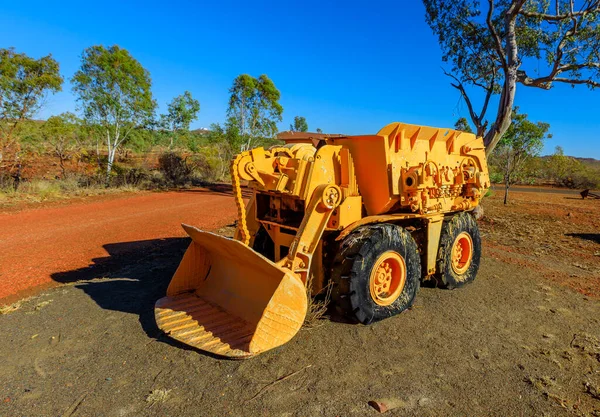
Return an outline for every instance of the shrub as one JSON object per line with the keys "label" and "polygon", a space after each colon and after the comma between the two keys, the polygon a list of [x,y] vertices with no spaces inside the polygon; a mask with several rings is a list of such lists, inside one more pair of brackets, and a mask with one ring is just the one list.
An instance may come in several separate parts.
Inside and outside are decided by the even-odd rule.
{"label": "shrub", "polygon": [[131,168],[125,167],[115,164],[111,173],[111,186],[118,187],[122,187],[126,186],[131,187],[138,187],[149,180],[150,174],[147,169],[140,167],[133,167]]}
{"label": "shrub", "polygon": [[169,183],[176,186],[183,185],[191,181],[195,168],[193,164],[188,163],[187,158],[184,158],[176,152],[165,152],[159,156],[158,160],[159,164],[159,169]]}
{"label": "shrub", "polygon": [[498,172],[490,171],[489,175],[491,184],[492,183],[496,183],[494,184],[502,183],[504,179],[502,174]]}

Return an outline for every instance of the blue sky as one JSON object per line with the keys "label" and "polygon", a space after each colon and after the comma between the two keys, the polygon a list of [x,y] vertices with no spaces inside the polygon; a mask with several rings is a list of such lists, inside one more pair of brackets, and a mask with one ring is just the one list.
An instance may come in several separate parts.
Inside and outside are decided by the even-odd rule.
{"label": "blue sky", "polygon": [[[156,1],[122,2],[110,0],[99,3],[72,1],[53,2],[33,0],[27,2],[0,0],[0,47],[14,46],[18,51],[37,57],[51,53],[60,62],[63,75],[68,80],[78,68],[82,49],[95,44],[118,45],[129,50],[152,74],[154,95],[163,111],[171,98],[188,90],[201,102],[200,117],[193,127],[208,127],[212,122],[223,122],[228,98],[228,90],[234,77],[242,73],[254,75],[267,74],[281,91],[285,117],[279,129],[286,130],[296,114],[306,116],[310,130],[356,134],[375,133],[388,122],[397,121],[443,127],[451,127],[459,116],[469,116],[466,107],[443,74],[440,49],[424,18],[424,10],[420,1],[348,1],[332,3],[321,1],[288,2],[232,1]],[[549,122],[554,137],[547,142],[544,153],[551,153],[556,145],[563,146],[568,155],[600,158],[599,134],[600,130],[600,91],[591,91],[586,88],[560,85],[549,91],[518,87],[516,103],[532,120]],[[51,97],[40,118],[77,108],[67,81],[63,92]]]}

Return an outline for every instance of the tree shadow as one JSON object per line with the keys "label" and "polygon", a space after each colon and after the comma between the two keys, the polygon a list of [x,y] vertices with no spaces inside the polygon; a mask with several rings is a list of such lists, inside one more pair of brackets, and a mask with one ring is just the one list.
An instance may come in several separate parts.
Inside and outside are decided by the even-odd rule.
{"label": "tree shadow", "polygon": [[587,240],[600,244],[600,233],[566,233],[565,235],[567,236],[581,238],[579,239]]}
{"label": "tree shadow", "polygon": [[168,238],[107,244],[103,246],[109,256],[93,259],[92,264],[87,267],[69,271],[51,274],[53,280],[60,283],[77,283],[73,286],[83,291],[103,309],[123,312],[137,315],[142,328],[149,337],[181,348],[193,349],[165,336],[157,326],[154,317],[154,305],[157,300],[165,295],[167,287],[191,240],[187,238]]}

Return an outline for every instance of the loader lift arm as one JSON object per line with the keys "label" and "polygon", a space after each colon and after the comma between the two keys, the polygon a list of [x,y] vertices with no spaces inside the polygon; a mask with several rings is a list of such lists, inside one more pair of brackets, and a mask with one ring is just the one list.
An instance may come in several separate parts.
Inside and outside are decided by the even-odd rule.
{"label": "loader lift arm", "polygon": [[300,226],[299,230],[290,247],[290,250],[287,256],[277,263],[280,267],[288,269],[298,276],[305,286],[308,280],[308,276],[313,255],[322,236],[333,210],[340,204],[342,196],[341,190],[338,186],[329,184],[321,184],[314,191],[304,218]]}

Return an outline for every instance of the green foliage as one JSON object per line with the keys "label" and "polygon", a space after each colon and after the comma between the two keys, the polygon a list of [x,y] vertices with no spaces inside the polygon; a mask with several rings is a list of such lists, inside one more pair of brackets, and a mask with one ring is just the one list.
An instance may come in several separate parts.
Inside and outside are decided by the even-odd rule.
{"label": "green foliage", "polygon": [[92,46],[84,51],[81,60],[81,67],[75,74],[72,80],[73,90],[83,110],[86,121],[101,125],[107,129],[125,130],[126,132],[134,127],[147,125],[152,118],[156,104],[152,97],[150,75],[130,53],[126,50],[115,45],[108,48],[101,46]]}
{"label": "green foliage", "polygon": [[68,112],[59,115],[50,117],[41,127],[42,134],[46,144],[50,146],[55,156],[59,159],[59,163],[62,173],[63,179],[66,175],[65,161],[78,154],[82,147],[80,127],[81,123],[79,119],[73,114]]}
{"label": "green foliage", "polygon": [[161,145],[164,141],[162,132],[153,130],[146,128],[134,128],[130,133],[127,142],[123,145],[127,148],[138,153],[146,153],[151,151],[156,146]]}
{"label": "green foliage", "polygon": [[[487,3],[476,0],[423,0],[426,10],[426,20],[437,37],[442,50],[442,58],[450,67],[446,74],[453,79],[452,85],[460,92],[468,107],[471,119],[479,136],[484,136],[488,154],[492,151],[509,127],[517,84],[549,90],[555,83],[580,84],[593,88],[600,86],[600,2],[596,1],[574,2],[570,0],[543,1],[521,0],[491,0]],[[500,105],[496,114],[489,118],[487,112],[491,97],[499,94]],[[477,104],[470,99],[474,96],[483,99]],[[479,90],[479,94],[474,94],[472,90]]]}
{"label": "green foliage", "polygon": [[171,131],[184,130],[188,132],[191,122],[197,119],[200,108],[200,104],[198,100],[194,99],[189,91],[185,91],[184,94],[176,97],[168,104],[168,112],[165,119]]}
{"label": "green foliage", "polygon": [[551,169],[549,173],[556,182],[563,182],[566,177],[578,168],[576,160],[564,155],[564,149],[560,146],[556,146],[554,154],[550,157],[550,161],[549,161]]}
{"label": "green foliage", "polygon": [[239,136],[241,150],[252,148],[260,138],[272,138],[277,132],[277,123],[282,120],[283,108],[279,102],[281,94],[272,81],[264,74],[256,78],[246,74],[236,77],[230,90],[230,96],[227,114],[227,130],[233,135]]}
{"label": "green foliage", "polygon": [[545,139],[551,137],[548,133],[549,128],[549,124],[541,122],[534,123],[528,120],[527,115],[518,113],[518,108],[514,108],[512,114],[512,122],[509,128],[500,141],[491,162],[498,167],[503,176],[505,187],[505,204],[507,200],[509,187],[522,172],[523,166],[527,160],[538,155],[542,150]]}
{"label": "green foliage", "polygon": [[462,117],[457,120],[457,121],[454,126],[455,130],[463,131],[469,133],[473,133],[473,131],[471,128],[469,123],[466,118]]}
{"label": "green foliage", "polygon": [[294,119],[294,123],[290,125],[290,130],[296,132],[307,132],[308,130],[308,125],[305,118],[301,116],[295,116]]}
{"label": "green foliage", "polygon": [[31,118],[40,108],[46,94],[59,92],[62,88],[63,79],[59,72],[59,63],[49,55],[36,60],[22,53],[16,53],[14,48],[0,49],[0,121],[13,121]]}
{"label": "green foliage", "polygon": [[557,146],[554,154],[550,156],[547,160],[546,176],[558,184],[572,188],[587,188],[596,189],[600,188],[600,167],[586,165],[577,159],[564,155],[563,147]]}
{"label": "green foliage", "polygon": [[40,154],[48,151],[44,141],[42,130],[43,123],[31,120],[24,120],[20,125],[17,132],[15,132],[14,139],[19,142],[20,154],[20,158],[21,160],[29,154]]}
{"label": "green foliage", "polygon": [[474,85],[478,83],[487,84],[492,81],[498,82],[501,76],[496,71],[499,61],[492,36],[488,29],[478,0],[460,0],[449,2],[442,0],[423,0],[426,10],[426,21],[437,36],[442,50],[442,60],[450,64],[452,72],[464,83]]}
{"label": "green foliage", "polygon": [[220,144],[225,148],[228,155],[231,158],[237,153],[244,144],[244,140],[235,124],[228,124],[224,127],[218,124],[212,124],[210,130],[208,137],[208,142],[212,144]]}
{"label": "green foliage", "polygon": [[149,125],[153,118],[156,104],[152,97],[150,76],[147,70],[126,50],[115,45],[108,48],[101,46],[92,46],[83,52],[80,69],[76,72],[72,80],[73,90],[82,108],[86,122],[100,128],[108,150],[107,177],[108,181],[116,153],[120,146],[128,139],[131,132],[136,128]]}
{"label": "green foliage", "polygon": [[63,79],[59,72],[59,63],[49,55],[36,60],[22,53],[16,53],[12,47],[8,49],[0,49],[0,164],[5,159],[7,153],[18,154],[18,147],[13,135],[23,121],[34,116],[40,109],[46,96],[50,93],[61,92]]}
{"label": "green foliage", "polygon": [[161,124],[163,128],[169,131],[168,134],[170,138],[170,147],[172,148],[177,140],[179,140],[188,133],[191,122],[197,119],[200,109],[200,105],[199,101],[194,99],[189,91],[185,91],[184,94],[176,97],[168,104],[168,110],[167,114],[161,116]]}

